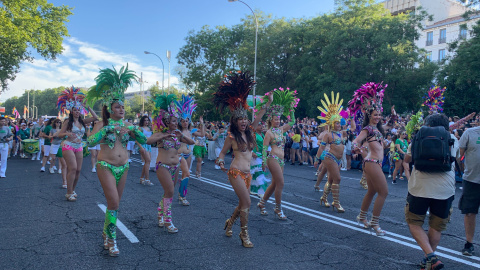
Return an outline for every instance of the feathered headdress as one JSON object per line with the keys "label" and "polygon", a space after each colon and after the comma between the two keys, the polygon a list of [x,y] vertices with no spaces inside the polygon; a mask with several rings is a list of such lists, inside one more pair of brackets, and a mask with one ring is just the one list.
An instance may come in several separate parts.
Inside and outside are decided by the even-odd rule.
{"label": "feathered headdress", "polygon": [[108,68],[100,70],[100,74],[95,78],[96,86],[93,86],[87,94],[87,97],[90,104],[93,105],[96,101],[101,99],[104,106],[107,106],[109,112],[111,112],[111,107],[112,103],[116,102],[124,106],[124,99],[125,101],[124,93],[130,85],[132,87],[133,81],[137,81],[137,77],[134,71],[128,70],[128,62],[125,68],[124,65],[119,71],[118,73],[114,66],[113,69]]}
{"label": "feathered headdress", "polygon": [[300,99],[296,97],[297,92],[296,90],[292,91],[287,86],[286,90],[280,87],[271,91],[266,93],[264,97],[262,98],[260,103],[255,107],[255,112],[261,109],[268,101],[268,96],[273,94],[273,99],[272,103],[267,110],[266,115],[268,120],[272,119],[273,116],[279,116],[283,115],[289,119],[291,112],[295,110],[298,105]]}
{"label": "feathered headdress", "polygon": [[194,101],[193,97],[189,95],[183,95],[182,93],[182,99],[179,101],[175,101],[176,106],[180,116],[180,118],[186,120],[187,118],[191,122],[192,117],[193,113],[197,106],[197,105]]}
{"label": "feathered headdress", "polygon": [[405,128],[406,128],[406,132],[410,140],[412,135],[413,134],[417,131],[424,125],[423,114],[420,110],[419,112],[412,116],[410,121],[407,124]]}
{"label": "feathered headdress", "polygon": [[74,108],[79,109],[80,113],[84,115],[88,113],[85,108],[84,101],[85,103],[85,96],[80,90],[80,88],[76,88],[74,86],[70,87],[63,90],[58,98],[57,105],[58,109],[63,113],[67,110],[71,111]]}
{"label": "feathered headdress", "polygon": [[333,128],[334,123],[338,121],[340,123],[343,118],[340,114],[342,111],[343,105],[342,107],[343,100],[342,98],[339,102],[339,93],[336,94],[336,98],[334,93],[332,90],[331,95],[331,101],[329,98],[326,93],[324,93],[325,101],[321,99],[321,102],[323,106],[323,108],[319,106],[317,107],[321,112],[323,116],[318,116],[317,118],[321,120],[322,124],[320,124],[320,128],[322,126],[326,126],[326,124],[329,128]]}
{"label": "feathered headdress", "polygon": [[429,107],[430,112],[443,112],[443,108],[442,107],[444,103],[444,97],[443,95],[446,90],[446,87],[442,88],[438,86],[433,86],[428,90],[427,95],[423,97],[425,100],[422,106],[426,106]]}
{"label": "feathered headdress", "polygon": [[248,118],[247,110],[249,107],[247,103],[247,98],[250,91],[255,83],[253,80],[253,78],[248,71],[244,72],[244,74],[240,71],[236,72],[231,72],[227,75],[224,76],[224,80],[220,83],[217,92],[214,93],[214,97],[213,102],[221,112],[225,107],[229,108],[234,118]]}
{"label": "feathered headdress", "polygon": [[385,90],[388,85],[383,86],[381,82],[377,84],[373,82],[370,82],[365,84],[360,88],[356,90],[354,94],[352,99],[348,103],[348,108],[350,115],[357,115],[357,112],[361,110],[362,113],[367,114],[374,110],[381,112],[383,112],[382,104]]}
{"label": "feathered headdress", "polygon": [[154,117],[153,128],[154,132],[161,132],[165,131],[170,120],[170,117],[174,117],[179,118],[179,114],[178,113],[176,105],[175,107],[176,95],[174,94],[170,94],[168,95],[164,93],[160,95],[156,95],[153,99],[155,104],[155,108],[153,112]]}

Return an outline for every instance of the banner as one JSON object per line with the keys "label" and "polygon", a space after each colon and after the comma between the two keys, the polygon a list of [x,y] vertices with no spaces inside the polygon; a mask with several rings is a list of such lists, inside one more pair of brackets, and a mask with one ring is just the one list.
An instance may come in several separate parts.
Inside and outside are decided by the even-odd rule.
{"label": "banner", "polygon": [[0,113],[5,113],[5,107],[0,107]]}

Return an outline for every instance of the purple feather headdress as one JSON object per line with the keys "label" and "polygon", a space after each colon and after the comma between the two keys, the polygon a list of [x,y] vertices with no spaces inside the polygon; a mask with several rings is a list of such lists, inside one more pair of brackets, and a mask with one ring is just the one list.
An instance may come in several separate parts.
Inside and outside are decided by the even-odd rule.
{"label": "purple feather headdress", "polygon": [[182,94],[182,99],[179,101],[175,101],[176,106],[179,113],[180,114],[180,118],[186,120],[187,118],[191,122],[192,117],[193,113],[197,106],[197,105],[194,101],[193,97],[189,96],[191,95],[186,95],[186,96]]}
{"label": "purple feather headdress", "polygon": [[443,112],[443,108],[442,107],[444,104],[444,97],[443,95],[446,90],[446,87],[442,88],[438,86],[433,86],[428,90],[427,95],[422,98],[425,100],[422,106],[427,106],[431,112]]}
{"label": "purple feather headdress", "polygon": [[357,112],[360,111],[365,114],[365,113],[369,114],[373,110],[377,110],[383,112],[382,104],[385,90],[388,85],[382,85],[382,83],[377,84],[373,82],[370,82],[365,84],[360,88],[356,90],[354,94],[352,99],[348,103],[348,109],[351,115],[357,115]]}

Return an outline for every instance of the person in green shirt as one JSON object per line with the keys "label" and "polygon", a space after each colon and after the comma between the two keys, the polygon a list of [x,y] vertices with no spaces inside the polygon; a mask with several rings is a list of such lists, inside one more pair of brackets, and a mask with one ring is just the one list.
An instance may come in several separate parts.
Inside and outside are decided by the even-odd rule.
{"label": "person in green shirt", "polygon": [[[46,164],[50,154],[51,140],[54,137],[49,133],[52,129],[52,122],[57,118],[52,118],[47,121],[45,128],[41,133],[40,136],[44,138],[44,155],[42,161],[42,166],[40,170],[41,172],[45,172],[45,164]],[[54,165],[50,164],[50,169],[52,169]]]}
{"label": "person in green shirt", "polygon": [[[408,148],[408,143],[407,138],[406,140],[407,135],[406,131],[403,131],[400,135],[400,136],[395,142],[395,147],[396,151],[398,154],[398,159],[396,158],[395,164],[395,168],[393,173],[393,177],[392,184],[396,184],[397,171],[398,172],[400,172],[400,175],[402,174],[402,167],[408,180],[410,177],[409,168],[409,164],[404,162],[404,157],[407,152]],[[404,180],[402,176],[400,176],[400,180]]]}
{"label": "person in green shirt", "polygon": [[21,123],[19,131],[17,132],[17,136],[18,140],[20,143],[20,157],[22,158],[26,158],[26,157],[23,151],[23,145],[22,141],[30,138],[30,129],[27,128],[27,124],[25,123]]}

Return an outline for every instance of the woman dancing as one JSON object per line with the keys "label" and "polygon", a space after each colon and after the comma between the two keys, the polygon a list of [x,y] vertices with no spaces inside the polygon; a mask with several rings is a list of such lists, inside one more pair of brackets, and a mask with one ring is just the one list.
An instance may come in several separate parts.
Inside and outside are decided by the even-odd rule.
{"label": "woman dancing", "polygon": [[[294,111],[299,101],[295,96],[297,91],[292,91],[288,88],[285,90],[279,87],[279,90],[275,89],[271,92],[267,93],[264,98],[264,102],[260,103],[259,108],[271,100],[272,105],[267,108],[267,121],[268,127],[263,144],[262,155],[262,166],[264,171],[267,166],[272,175],[272,182],[265,192],[265,194],[257,205],[260,210],[261,215],[267,215],[265,205],[272,194],[275,194],[275,205],[274,212],[279,220],[288,220],[282,209],[281,204],[282,193],[284,185],[284,178],[283,174],[285,162],[284,161],[284,146],[286,141],[284,134],[294,125],[295,121]],[[285,115],[289,121],[287,124],[280,127],[280,116]],[[267,156],[267,147],[272,147],[270,152]],[[302,164],[300,160],[300,165]]]}
{"label": "woman dancing", "polygon": [[[149,172],[151,157],[151,145],[144,143],[146,144],[140,144],[139,151],[144,163],[142,169],[140,180],[140,184],[142,184],[147,186],[151,186],[155,185],[149,180]],[[148,139],[152,134],[153,133],[150,127],[150,122],[149,117],[145,115],[140,119],[139,124],[139,128],[145,136]]]}
{"label": "woman dancing", "polygon": [[249,191],[252,178],[250,172],[250,162],[252,158],[252,151],[255,146],[255,140],[253,133],[265,112],[266,107],[270,105],[272,101],[269,95],[269,101],[261,109],[251,126],[248,123],[248,116],[247,111],[248,107],[246,99],[255,82],[248,71],[244,73],[239,72],[229,73],[221,83],[216,93],[214,93],[214,102],[221,112],[224,107],[229,107],[231,113],[230,124],[230,130],[219,156],[216,160],[216,164],[224,171],[226,172],[224,158],[227,153],[232,147],[234,158],[227,173],[229,182],[240,200],[232,215],[225,223],[225,234],[229,237],[233,236],[232,228],[237,218],[240,217],[241,231],[239,235],[243,246],[249,248],[254,246],[250,239],[248,232],[248,218],[251,202]]}
{"label": "woman dancing", "polygon": [[255,131],[256,142],[256,146],[253,151],[252,158],[250,166],[250,172],[252,175],[252,180],[250,189],[250,193],[258,196],[261,198],[263,198],[265,192],[270,184],[271,180],[267,178],[267,173],[263,170],[262,165],[262,161],[263,161],[262,157],[264,138],[265,127],[263,123],[260,123],[257,127]]}
{"label": "woman dancing", "polygon": [[[341,205],[339,200],[340,180],[341,180],[340,171],[341,161],[343,154],[347,137],[346,131],[342,131],[342,125],[346,125],[345,120],[341,115],[343,99],[339,101],[339,93],[337,93],[336,98],[333,92],[331,92],[331,101],[326,94],[324,94],[326,102],[322,101],[324,108],[318,107],[325,116],[317,117],[325,122],[320,125],[323,126],[327,126],[329,131],[323,137],[316,155],[314,166],[316,167],[320,159],[320,155],[328,144],[331,148],[325,153],[323,162],[328,174],[328,179],[324,187],[323,195],[320,199],[320,205],[324,204],[326,208],[331,206],[328,202],[328,194],[332,191],[333,202],[331,205],[333,210],[337,210],[338,213],[344,213],[345,211]],[[356,128],[353,118],[351,118],[351,128],[354,129]]]}
{"label": "woman dancing", "polygon": [[[197,105],[192,97],[188,95],[182,95],[182,99],[175,102],[180,117],[180,121],[178,124],[179,129],[186,138],[192,139],[192,135],[195,136],[204,137],[205,133],[196,129],[190,129],[192,116],[195,109]],[[189,206],[190,202],[186,198],[188,184],[190,175],[191,157],[192,148],[191,145],[185,143],[181,143],[181,147],[178,151],[182,158],[180,163],[180,167],[182,175],[179,186],[179,203],[185,206]],[[200,121],[203,125],[203,117],[200,117]]]}
{"label": "woman dancing", "polygon": [[82,138],[86,131],[85,125],[93,121],[97,120],[97,116],[93,110],[88,106],[88,110],[93,116],[83,120],[80,115],[83,114],[87,114],[84,105],[84,100],[85,96],[79,89],[73,86],[64,90],[58,99],[57,106],[63,113],[66,109],[70,111],[68,119],[64,121],[62,128],[58,137],[62,138],[66,136],[67,137],[62,146],[62,153],[67,165],[67,192],[65,196],[67,200],[73,202],[77,200],[77,195],[75,191],[78,181],[83,161],[83,153]]}
{"label": "woman dancing", "polygon": [[167,96],[166,94],[155,96],[156,116],[153,126],[155,133],[147,140],[147,144],[152,144],[157,143],[158,153],[156,164],[156,174],[163,188],[164,192],[163,196],[159,203],[158,212],[158,227],[165,227],[169,233],[177,233],[179,229],[174,226],[172,221],[171,206],[173,199],[175,180],[177,176],[181,158],[179,151],[182,142],[190,145],[195,143],[192,139],[185,136],[177,128],[179,115],[174,104],[176,97],[173,93]]}
{"label": "woman dancing", "polygon": [[[89,147],[88,146],[88,151],[89,149],[91,155],[92,173],[96,173],[96,166],[98,153],[100,150],[100,145],[95,145],[97,146]],[[91,123],[91,127],[87,131],[87,135],[88,137],[92,135],[93,134],[92,132],[95,125],[98,121],[95,121]]]}
{"label": "woman dancing", "polygon": [[95,99],[101,98],[103,103],[102,114],[102,121],[97,123],[92,131],[92,135],[88,137],[88,145],[93,146],[100,144],[101,149],[98,154],[98,160],[96,165],[98,177],[103,189],[107,202],[107,206],[103,231],[104,249],[109,249],[109,256],[118,256],[120,252],[117,246],[116,239],[116,227],[119,205],[125,185],[129,167],[127,145],[130,137],[134,138],[140,143],[145,143],[146,139],[144,135],[138,128],[123,120],[125,112],[124,107],[125,98],[124,93],[136,78],[134,72],[128,69],[128,63],[126,67],[122,67],[118,74],[116,69],[106,69],[100,70],[100,74],[95,78],[96,82],[96,88],[89,91],[89,100],[91,103]]}
{"label": "woman dancing", "polygon": [[[364,228],[372,228],[378,237],[385,235],[385,231],[382,230],[379,225],[379,220],[382,208],[388,193],[388,186],[381,167],[383,156],[384,143],[383,138],[384,130],[381,122],[383,109],[382,106],[384,91],[387,85],[371,83],[367,83],[355,92],[353,98],[349,103],[349,110],[352,115],[356,115],[356,112],[361,109],[364,115],[363,127],[360,133],[352,144],[352,151],[363,153],[364,149],[361,145],[365,139],[368,145],[368,154],[364,160],[363,167],[368,187],[367,193],[365,195],[362,202],[360,213],[357,217],[357,222],[362,223]],[[375,200],[372,213],[372,218],[370,222],[367,221],[367,212],[375,194],[378,194]]]}

